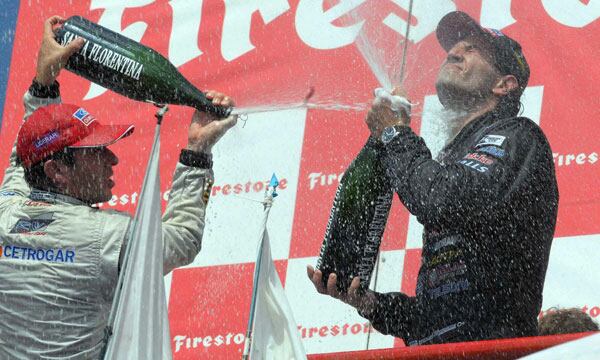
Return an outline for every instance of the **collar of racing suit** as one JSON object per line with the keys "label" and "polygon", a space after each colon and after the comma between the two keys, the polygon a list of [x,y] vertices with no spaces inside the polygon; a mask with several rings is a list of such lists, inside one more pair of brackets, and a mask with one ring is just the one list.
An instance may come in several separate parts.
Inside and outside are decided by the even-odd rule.
{"label": "collar of racing suit", "polygon": [[80,200],[73,197],[61,194],[54,193],[42,190],[32,189],[32,190],[28,197],[32,200],[35,201],[49,203],[51,204],[64,203],[75,205],[83,205],[90,206],[90,205]]}

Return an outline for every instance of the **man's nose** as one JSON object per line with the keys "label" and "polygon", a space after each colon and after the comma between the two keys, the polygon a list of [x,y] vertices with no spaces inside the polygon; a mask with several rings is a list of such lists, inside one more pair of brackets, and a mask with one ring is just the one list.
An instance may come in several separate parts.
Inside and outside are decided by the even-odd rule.
{"label": "man's nose", "polygon": [[462,62],[463,58],[463,53],[461,50],[454,48],[453,48],[448,52],[446,61],[449,63],[457,63]]}
{"label": "man's nose", "polygon": [[106,161],[112,165],[110,166],[116,166],[119,162],[119,160],[117,156],[114,152],[107,148],[106,147],[105,158],[106,156]]}

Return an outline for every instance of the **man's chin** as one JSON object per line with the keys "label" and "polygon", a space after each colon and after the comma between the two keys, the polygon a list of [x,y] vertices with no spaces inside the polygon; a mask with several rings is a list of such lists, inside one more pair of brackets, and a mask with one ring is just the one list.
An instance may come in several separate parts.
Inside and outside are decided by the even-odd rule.
{"label": "man's chin", "polygon": [[111,200],[113,196],[112,192],[110,192],[107,194],[103,197],[102,197],[101,201],[98,202],[107,202]]}
{"label": "man's chin", "polygon": [[454,83],[448,82],[443,81],[443,79],[438,79],[436,83],[436,89],[439,101],[445,109],[456,111],[461,111],[465,110],[465,106],[468,102],[468,99],[472,97],[466,90],[458,86]]}
{"label": "man's chin", "polygon": [[435,84],[436,90],[440,102],[445,108],[450,101],[452,97],[453,87],[450,80],[443,76],[439,76]]}
{"label": "man's chin", "polygon": [[453,96],[451,89],[447,88],[443,87],[445,88],[438,88],[437,91],[438,99],[445,109],[454,109],[456,106],[455,96]]}
{"label": "man's chin", "polygon": [[107,194],[94,196],[90,196],[89,199],[85,200],[84,201],[89,204],[98,204],[107,202],[111,200],[112,200],[113,196],[112,191]]}

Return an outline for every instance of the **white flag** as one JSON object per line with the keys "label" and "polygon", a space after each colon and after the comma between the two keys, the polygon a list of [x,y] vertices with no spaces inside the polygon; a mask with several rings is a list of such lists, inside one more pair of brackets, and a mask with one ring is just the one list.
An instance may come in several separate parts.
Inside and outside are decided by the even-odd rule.
{"label": "white flag", "polygon": [[163,275],[163,254],[159,168],[160,126],[157,126],[155,137],[133,225],[126,256],[128,260],[124,269],[124,279],[119,300],[114,315],[113,335],[112,333],[104,360],[129,360],[133,359],[164,360],[172,359],[168,318]]}
{"label": "white flag", "polygon": [[272,258],[268,233],[266,227],[266,222],[270,205],[268,205],[264,215],[262,237],[259,247],[257,266],[258,273],[255,277],[256,296],[254,300],[254,322],[251,340],[250,355],[250,360],[282,360],[293,359],[298,360],[307,359],[292,312],[279,277],[276,271]]}

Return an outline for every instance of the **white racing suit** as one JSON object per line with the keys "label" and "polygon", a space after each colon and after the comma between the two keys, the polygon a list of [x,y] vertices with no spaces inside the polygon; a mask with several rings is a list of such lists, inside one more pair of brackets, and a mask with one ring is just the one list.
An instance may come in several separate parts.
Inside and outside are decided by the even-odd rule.
{"label": "white racing suit", "polygon": [[[15,164],[16,156],[14,147],[9,166],[6,170],[0,194],[0,359],[97,359],[103,344],[104,332],[117,282],[120,252],[128,236],[131,219],[130,214],[93,208],[74,198],[28,188],[23,176],[23,168]],[[203,232],[206,202],[213,180],[212,170],[190,167],[177,163],[168,204],[162,220],[165,274],[177,267],[191,263],[200,249]],[[60,98],[51,99],[37,98],[28,93],[24,95],[25,119],[38,107],[59,102]]]}

